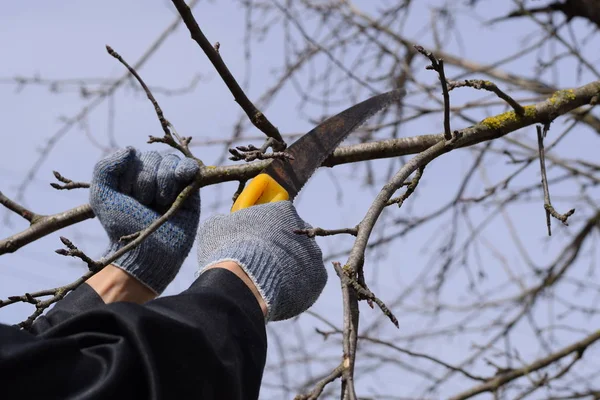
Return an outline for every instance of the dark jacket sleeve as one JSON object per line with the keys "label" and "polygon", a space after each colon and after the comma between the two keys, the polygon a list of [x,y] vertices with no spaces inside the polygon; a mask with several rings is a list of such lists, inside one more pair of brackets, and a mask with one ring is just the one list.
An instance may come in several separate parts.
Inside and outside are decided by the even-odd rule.
{"label": "dark jacket sleeve", "polygon": [[143,305],[128,303],[116,303],[95,307],[55,325],[37,336],[10,326],[0,325],[0,378],[3,398],[87,399],[257,399],[266,357],[266,336],[264,318],[256,300],[245,284],[231,272],[223,269],[212,269],[201,275],[188,290],[178,295],[156,299]]}
{"label": "dark jacket sleeve", "polygon": [[105,305],[102,299],[92,287],[85,283],[66,296],[63,300],[59,302],[45,315],[39,317],[32,326],[31,332],[35,334],[40,334],[60,323],[83,312]]}

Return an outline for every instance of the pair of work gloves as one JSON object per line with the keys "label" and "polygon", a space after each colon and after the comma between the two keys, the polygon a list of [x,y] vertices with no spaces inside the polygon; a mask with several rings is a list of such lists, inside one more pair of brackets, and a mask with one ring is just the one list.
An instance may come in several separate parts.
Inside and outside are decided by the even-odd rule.
{"label": "pair of work gloves", "polygon": [[[215,215],[198,228],[200,213],[200,196],[198,191],[187,198],[177,212],[139,245],[112,263],[122,269],[159,295],[175,277],[188,254],[197,235],[199,275],[207,268],[224,261],[232,261],[238,264],[252,280],[267,306],[267,321],[285,320],[300,314],[314,303],[324,288],[327,278],[320,250],[314,239],[294,232],[311,227],[298,216],[295,208],[289,200],[252,206],[227,215]],[[105,158],[96,164],[90,188],[90,202],[92,209],[109,236],[109,246],[104,256],[110,255],[127,244],[119,239],[146,228],[171,206],[183,188],[192,182],[199,170],[198,164],[190,158],[181,159],[173,154],[162,156],[156,152],[140,152],[129,146]]]}

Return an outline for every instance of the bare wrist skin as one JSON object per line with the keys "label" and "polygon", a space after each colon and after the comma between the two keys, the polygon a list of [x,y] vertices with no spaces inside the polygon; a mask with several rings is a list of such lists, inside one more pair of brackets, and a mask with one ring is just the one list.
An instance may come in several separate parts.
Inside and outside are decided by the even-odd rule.
{"label": "bare wrist skin", "polygon": [[245,283],[254,295],[262,311],[265,318],[267,314],[267,307],[266,303],[260,294],[254,283],[252,281],[240,266],[236,263],[232,261],[225,261],[209,267],[206,270],[214,268],[223,268],[228,270],[232,272]]}
{"label": "bare wrist skin", "polygon": [[143,284],[120,268],[109,264],[85,282],[94,289],[103,300],[107,304],[120,301],[136,303],[141,304],[151,300],[157,297],[155,293]]}
{"label": "bare wrist skin", "polygon": [[[108,265],[99,272],[87,280],[86,283],[95,290],[106,304],[121,301],[130,302],[141,304],[151,300],[157,297],[155,293],[136,279],[121,269],[112,265]],[[223,268],[232,272],[245,283],[254,295],[265,317],[267,314],[267,307],[265,302],[252,281],[237,263],[230,261],[223,261],[206,269],[219,268]]]}

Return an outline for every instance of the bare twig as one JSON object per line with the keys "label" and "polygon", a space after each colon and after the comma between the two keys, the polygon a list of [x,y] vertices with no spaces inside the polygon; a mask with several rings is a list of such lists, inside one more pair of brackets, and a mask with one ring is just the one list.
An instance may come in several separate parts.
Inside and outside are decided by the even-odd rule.
{"label": "bare twig", "polygon": [[191,140],[191,137],[180,137],[176,133],[177,140],[174,139],[170,129],[172,126],[170,122],[166,120],[161,108],[148,87],[139,75],[136,70],[132,67],[115,51],[107,44],[106,49],[109,54],[116,59],[127,68],[129,72],[133,75],[142,87],[147,96],[154,108],[165,136],[161,138],[150,135],[149,143],[162,142],[178,150],[187,157],[197,160],[189,150],[189,144]]}
{"label": "bare twig", "polygon": [[[53,79],[43,78],[39,76],[24,76],[20,75],[9,78],[7,77],[0,77],[0,85],[15,85],[18,92],[28,86],[46,87],[50,93],[77,93],[84,99],[94,96],[104,96],[108,94],[107,90],[115,81],[107,78],[85,78]],[[172,96],[185,94],[194,90],[203,77],[199,74],[193,76],[189,83],[179,88],[172,88],[153,86],[148,86],[153,93],[160,93],[166,96]],[[134,87],[133,89],[143,91],[143,89]]]}
{"label": "bare twig", "polygon": [[[82,284],[93,275],[96,271],[88,271],[82,276],[70,284],[54,288],[32,293],[27,293],[21,296],[10,296],[8,300],[2,301],[0,299],[0,308],[17,302],[26,302],[35,305],[36,310],[25,320],[17,325],[26,330],[30,329],[33,323],[43,312],[46,309],[55,303],[63,299],[70,291],[74,290]],[[46,297],[51,295],[52,297],[46,300],[40,300],[39,297]]]}
{"label": "bare twig", "polygon": [[[0,203],[10,210],[19,215],[26,220],[33,224],[35,220],[36,221],[43,217],[29,210],[23,206],[19,204],[5,196],[1,191],[0,194]],[[0,255],[1,253],[2,246],[2,242],[0,242]]]}
{"label": "bare twig", "polygon": [[[151,234],[169,219],[193,192],[199,189],[199,183],[195,181],[183,189],[175,201],[167,211],[160,217],[154,221],[147,227],[140,231],[127,236],[133,239],[127,244],[112,254],[97,261],[93,260],[75,246],[72,242],[61,236],[61,240],[68,249],[61,249],[56,251],[58,254],[80,258],[88,264],[89,271],[80,278],[68,285],[59,288],[42,291],[40,296],[54,294],[50,300],[36,302],[36,311],[27,319],[18,325],[25,329],[29,329],[33,323],[43,312],[47,308],[56,302],[61,300],[69,291],[73,290],[79,286],[89,278],[106,266],[110,264],[122,255],[133,249],[145,240]],[[0,306],[7,305],[3,302]]]}
{"label": "bare twig", "polygon": [[416,156],[404,165],[396,174],[381,190],[371,205],[365,216],[360,223],[357,238],[352,248],[347,264],[357,271],[363,268],[364,262],[364,254],[372,231],[375,225],[387,203],[393,194],[412,173],[420,167],[425,165],[435,158],[451,150],[454,146],[453,140],[442,140]]}
{"label": "bare twig", "polygon": [[[129,72],[128,72],[113,82],[104,92],[100,93],[89,102],[74,116],[66,121],[58,130],[54,132],[49,140],[44,144],[39,157],[30,168],[17,190],[17,199],[22,199],[29,184],[36,175],[46,159],[53,149],[67,133],[94,110],[98,108],[104,101],[111,98],[111,96],[129,80]],[[147,48],[132,68],[137,69],[142,67],[156,52],[165,42],[168,37],[175,31],[181,22],[181,18],[176,17]],[[189,6],[193,8],[198,2],[198,0],[191,0]]]}
{"label": "bare twig", "polygon": [[65,185],[61,185],[56,183],[49,183],[53,188],[59,190],[68,190],[82,188],[89,188],[89,183],[72,181],[72,180],[67,178],[63,176],[57,171],[53,171],[54,177]]}
{"label": "bare twig", "polygon": [[310,229],[301,229],[293,231],[298,234],[302,234],[306,235],[311,238],[318,236],[329,236],[341,234],[348,234],[356,236],[358,232],[358,227],[350,228],[344,228],[327,230],[322,228],[317,227]]}
{"label": "bare twig", "polygon": [[368,300],[376,303],[379,307],[383,313],[383,314],[387,316],[394,325],[399,329],[399,324],[397,319],[394,315],[385,304],[382,300],[381,300],[372,292],[367,288],[362,285],[348,273],[342,269],[343,274],[339,276],[339,272],[336,266],[340,263],[334,263],[334,267],[340,278],[346,284],[351,286],[354,291],[358,294],[358,300]]}
{"label": "bare twig", "polygon": [[256,160],[277,159],[285,159],[292,160],[295,158],[290,154],[289,154],[284,151],[279,151],[275,152],[267,153],[262,148],[258,148],[251,144],[247,146],[238,146],[235,148],[230,148],[228,151],[232,156],[228,158],[233,161],[238,161],[243,160],[249,162]]}
{"label": "bare twig", "polygon": [[378,91],[369,84],[368,81],[361,79],[353,73],[351,69],[347,68],[344,64],[334,57],[331,52],[322,46],[319,42],[312,39],[297,19],[292,16],[289,6],[285,6],[274,0],[272,0],[273,3],[298,30],[305,40],[318,49],[337,67],[345,73],[347,77],[374,93],[378,93]]}
{"label": "bare twig", "polygon": [[505,101],[513,108],[517,115],[523,116],[526,110],[515,100],[510,96],[498,88],[497,85],[492,82],[484,80],[477,80],[469,79],[471,80],[456,81],[452,81],[448,82],[448,90],[452,90],[456,88],[463,87],[470,87],[479,90],[486,90],[495,93],[497,96]]}
{"label": "bare twig", "polygon": [[208,40],[203,33],[193,15],[191,10],[186,4],[184,0],[171,0],[174,4],[191,34],[192,39],[196,41],[207,56],[233,95],[235,99],[255,126],[269,137],[277,140],[273,144],[274,151],[281,151],[285,149],[285,143],[278,130],[267,118],[248,98],[231,73],[221,57],[219,52]]}
{"label": "bare twig", "polygon": [[486,381],[486,378],[476,375],[472,374],[467,371],[463,369],[449,364],[439,359],[426,354],[421,353],[413,351],[400,347],[393,343],[374,338],[368,336],[360,335],[358,339],[373,343],[382,345],[390,348],[413,357],[426,359],[444,367],[450,370],[458,372],[471,379],[481,381]]}
{"label": "bare twig", "polygon": [[163,224],[182,206],[185,201],[193,192],[198,190],[200,186],[197,180],[196,180],[183,189],[176,199],[167,211],[154,221],[148,226],[142,230],[123,237],[120,239],[127,240],[132,239],[129,243],[121,248],[111,255],[105,258],[102,258],[99,262],[104,266],[108,265],[127,252],[136,247]]}
{"label": "bare twig", "polygon": [[312,391],[307,394],[295,396],[294,400],[316,400],[322,393],[325,387],[330,383],[341,377],[345,368],[343,363],[342,363],[316,384]]}
{"label": "bare twig", "polygon": [[420,53],[426,56],[431,61],[431,65],[426,68],[431,69],[437,72],[442,88],[444,107],[444,136],[446,140],[451,140],[453,136],[450,126],[450,101],[448,85],[445,75],[443,59],[438,59],[430,52],[426,50],[421,46],[415,44],[414,48]]}
{"label": "bare twig", "polygon": [[235,202],[239,196],[243,191],[246,185],[247,181],[248,180],[243,179],[239,181],[238,186],[232,197],[232,203],[236,203]]}
{"label": "bare twig", "polygon": [[544,141],[545,132],[547,131],[547,126],[546,124],[543,130],[539,124],[536,127],[538,143],[540,164],[543,190],[544,194],[544,208],[546,212],[546,220],[548,232],[548,235],[551,236],[551,222],[550,215],[560,221],[565,225],[568,225],[567,220],[575,212],[575,208],[570,210],[564,214],[559,214],[554,208],[551,203],[546,172],[545,160]]}
{"label": "bare twig", "polygon": [[102,264],[98,262],[93,260],[82,251],[75,246],[70,240],[62,236],[61,235],[60,239],[63,244],[68,248],[66,249],[59,249],[55,250],[56,253],[61,255],[79,258],[87,264],[90,271],[95,272],[99,271],[103,266]]}
{"label": "bare twig", "polygon": [[517,369],[513,369],[490,378],[487,382],[472,388],[451,398],[451,400],[464,400],[475,396],[481,393],[492,392],[496,390],[503,385],[514,380],[546,367],[559,360],[573,353],[582,353],[591,345],[600,340],[600,330],[579,341],[574,343],[560,350],[523,367]]}
{"label": "bare twig", "polygon": [[404,201],[412,194],[418,185],[422,176],[425,166],[420,166],[417,170],[414,177],[407,186],[406,192],[402,195],[398,197],[389,200],[386,205],[387,206],[397,203],[399,208],[403,205]]}

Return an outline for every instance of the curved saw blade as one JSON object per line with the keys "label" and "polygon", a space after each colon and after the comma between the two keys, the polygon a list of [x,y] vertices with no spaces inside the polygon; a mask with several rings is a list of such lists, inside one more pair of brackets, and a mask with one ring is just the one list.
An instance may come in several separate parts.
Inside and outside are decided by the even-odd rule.
{"label": "curved saw blade", "polygon": [[292,144],[286,151],[294,159],[276,159],[262,172],[272,176],[288,193],[291,201],[295,197],[314,172],[345,138],[375,114],[393,102],[399,101],[406,92],[401,89],[397,89],[370,98],[345,110],[323,122]]}

